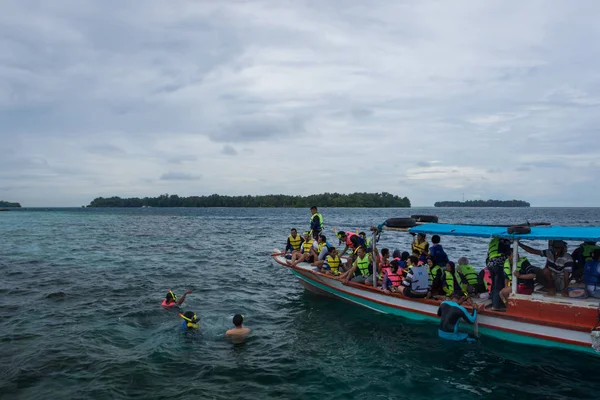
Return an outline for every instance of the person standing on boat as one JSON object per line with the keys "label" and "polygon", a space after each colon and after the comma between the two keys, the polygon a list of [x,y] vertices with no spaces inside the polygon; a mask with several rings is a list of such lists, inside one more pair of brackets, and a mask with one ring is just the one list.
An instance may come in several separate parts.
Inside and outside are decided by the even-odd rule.
{"label": "person standing on boat", "polygon": [[304,242],[304,240],[297,232],[296,228],[292,228],[289,237],[288,235],[285,251],[288,252],[292,253],[294,251],[300,251],[302,243]]}
{"label": "person standing on boat", "polygon": [[431,285],[428,268],[426,265],[418,265],[418,258],[415,256],[410,256],[408,259],[409,268],[405,279],[402,281],[401,292],[404,296],[411,298],[425,298],[428,294]]}
{"label": "person standing on boat", "polygon": [[312,237],[316,240],[320,234],[323,229],[323,217],[318,211],[316,206],[312,206],[310,209],[311,214],[310,223],[310,230]]}
{"label": "person standing on boat", "polygon": [[561,291],[563,297],[568,297],[568,289],[570,278],[570,274],[574,265],[573,259],[567,251],[567,243],[561,240],[553,240],[551,244],[551,248],[544,250],[538,250],[525,245],[519,242],[519,246],[530,254],[538,255],[547,259],[546,266],[543,271],[546,280],[547,290],[547,296],[554,296],[557,290]]}
{"label": "person standing on boat", "polygon": [[417,251],[419,255],[419,257],[423,255],[428,255],[429,251],[429,244],[426,239],[426,234],[422,233],[418,233],[414,239],[412,243],[412,250],[413,252]]}
{"label": "person standing on boat", "polygon": [[492,310],[497,311],[505,311],[506,307],[502,301],[500,295],[500,291],[504,288],[505,284],[504,262],[506,261],[507,255],[510,251],[510,241],[507,239],[494,238],[489,242],[488,251],[486,262],[486,266],[489,271],[492,284],[491,290],[492,304]]}
{"label": "person standing on boat", "polygon": [[591,259],[586,262],[584,268],[584,281],[588,295],[594,298],[600,299],[600,249],[597,249],[592,252]]}
{"label": "person standing on boat", "polygon": [[356,259],[356,253],[358,248],[366,245],[361,237],[355,233],[350,232],[338,231],[337,235],[340,244],[345,242],[345,246],[343,250],[340,254],[340,257],[343,257],[346,252],[350,249],[353,250],[350,256],[349,255],[346,269],[350,269]]}
{"label": "person standing on boat", "polygon": [[470,341],[475,339],[470,337],[467,333],[459,332],[459,326],[461,319],[470,324],[474,324],[477,317],[477,311],[474,307],[472,316],[460,303],[461,301],[461,297],[460,293],[454,293],[451,299],[442,302],[438,309],[437,314],[440,318],[440,323],[438,331],[439,337],[447,340],[458,341],[466,340]]}

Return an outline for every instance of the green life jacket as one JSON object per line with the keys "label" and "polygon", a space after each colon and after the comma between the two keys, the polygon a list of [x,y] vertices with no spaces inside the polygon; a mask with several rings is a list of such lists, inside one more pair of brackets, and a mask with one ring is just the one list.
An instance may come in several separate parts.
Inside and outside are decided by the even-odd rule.
{"label": "green life jacket", "polygon": [[469,264],[465,265],[460,265],[456,266],[455,275],[456,279],[460,286],[463,293],[467,294],[467,286],[469,285],[476,286],[478,282],[478,276],[473,267]]}
{"label": "green life jacket", "polygon": [[446,296],[451,297],[454,292],[454,278],[451,272],[447,271],[442,271],[444,272],[443,279],[444,277],[444,282],[443,289]]}
{"label": "green life jacket", "polygon": [[319,213],[315,213],[315,214],[311,216],[310,221],[311,225],[312,223],[314,218],[317,217],[319,221],[318,231],[319,229],[319,231],[323,229],[323,218],[321,214]]}
{"label": "green life jacket", "polygon": [[500,242],[500,238],[493,238],[490,242],[489,244],[487,258],[491,260],[492,259],[498,257],[502,255],[499,251]]}
{"label": "green life jacket", "polygon": [[594,250],[599,249],[600,249],[600,247],[595,244],[581,243],[580,247],[582,250],[582,256],[586,262],[587,261],[592,260],[592,254]]}
{"label": "green life jacket", "polygon": [[[513,276],[511,271],[512,267],[510,260],[507,259],[504,264],[504,272],[506,276],[506,277],[512,284],[512,280]],[[526,257],[520,257],[517,263],[517,270],[520,270],[522,266],[523,262],[528,261]]]}
{"label": "green life jacket", "polygon": [[362,276],[368,276],[369,274],[369,255],[365,254],[364,258],[357,257],[357,266],[358,270]]}

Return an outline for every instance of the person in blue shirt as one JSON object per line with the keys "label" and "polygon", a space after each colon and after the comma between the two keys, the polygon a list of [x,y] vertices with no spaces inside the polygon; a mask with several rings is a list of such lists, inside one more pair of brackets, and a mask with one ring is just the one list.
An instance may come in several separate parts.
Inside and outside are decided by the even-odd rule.
{"label": "person in blue shirt", "polygon": [[472,316],[460,303],[461,296],[459,293],[455,292],[452,296],[450,301],[443,301],[439,306],[437,314],[440,318],[440,325],[438,331],[439,337],[445,339],[455,341],[460,341],[467,340],[471,341],[476,339],[470,337],[467,333],[459,332],[459,326],[461,319],[470,324],[475,323],[477,316],[477,310],[474,308]]}
{"label": "person in blue shirt", "polygon": [[198,320],[196,314],[192,311],[187,311],[178,315],[185,321],[182,321],[180,328],[183,331],[189,331],[194,330],[199,328]]}
{"label": "person in blue shirt", "polygon": [[589,296],[600,299],[600,249],[594,249],[591,255],[592,259],[585,262],[583,274],[584,274],[584,281],[586,285],[586,290]]}
{"label": "person in blue shirt", "polygon": [[441,244],[440,245],[440,240],[441,240],[439,235],[433,235],[431,239],[433,244],[429,248],[429,254],[433,261],[435,265],[445,266],[449,261],[448,257]]}

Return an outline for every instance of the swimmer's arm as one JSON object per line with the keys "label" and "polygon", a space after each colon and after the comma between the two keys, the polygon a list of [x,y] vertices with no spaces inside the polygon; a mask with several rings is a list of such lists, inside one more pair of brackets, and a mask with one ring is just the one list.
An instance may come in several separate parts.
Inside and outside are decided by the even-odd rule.
{"label": "swimmer's arm", "polygon": [[181,305],[183,303],[185,299],[187,294],[191,294],[192,292],[191,290],[187,290],[181,297],[177,302],[178,305]]}
{"label": "swimmer's arm", "polygon": [[475,323],[476,318],[477,314],[477,310],[475,309],[473,309],[473,314],[471,315],[465,308],[461,306],[461,308],[463,312],[463,316],[464,320],[471,324]]}

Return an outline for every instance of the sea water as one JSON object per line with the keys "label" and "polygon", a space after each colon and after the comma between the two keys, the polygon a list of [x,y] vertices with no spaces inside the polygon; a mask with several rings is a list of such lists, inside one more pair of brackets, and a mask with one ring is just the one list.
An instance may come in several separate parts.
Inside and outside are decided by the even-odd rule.
{"label": "sea water", "polygon": [[[442,399],[499,398],[590,399],[600,397],[600,357],[559,350],[521,345],[485,337],[475,344],[445,342],[437,338],[437,326],[385,315],[305,291],[288,270],[272,261],[269,255],[275,247],[283,250],[290,227],[303,231],[309,226],[309,211],[304,209],[77,209],[23,210],[0,213],[0,397],[13,399],[77,399],[165,398],[252,399],[278,398],[299,399]],[[388,218],[433,213],[443,222],[493,224],[533,222],[600,225],[600,209],[570,208],[474,209],[431,209],[321,209],[330,241],[335,245],[333,230],[366,230]],[[476,268],[483,265],[487,243],[484,239],[442,237],[442,242],[452,261],[466,255]],[[169,288],[180,296],[186,288],[193,290],[180,309],[195,311],[200,320],[200,330],[190,334],[180,331],[179,313],[159,306]],[[252,328],[252,335],[244,345],[233,345],[224,335],[235,313],[244,313],[246,326]],[[408,250],[411,238],[407,233],[384,232],[379,247]],[[534,265],[543,266],[543,258],[528,256]],[[530,243],[541,249],[543,241]]]}

